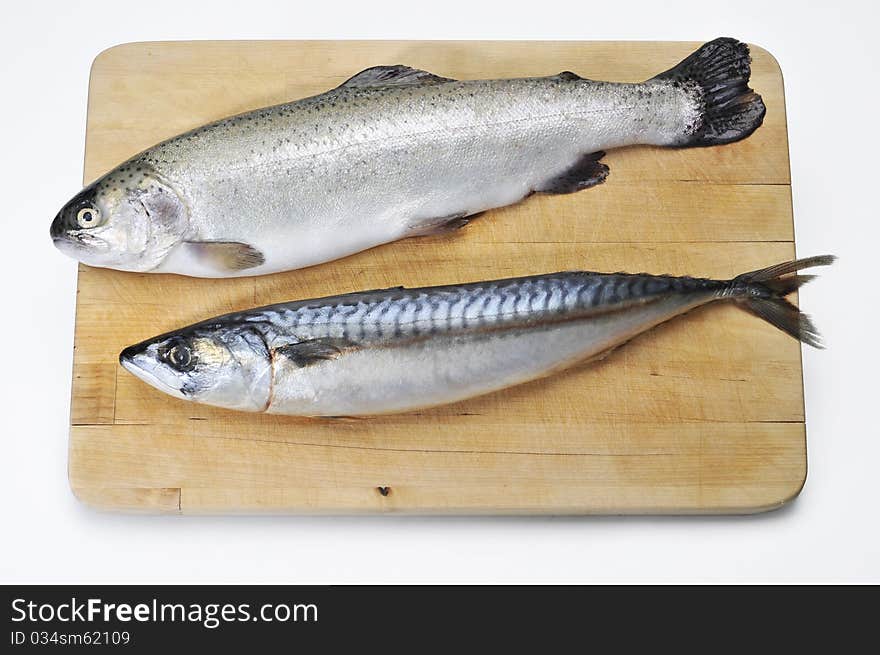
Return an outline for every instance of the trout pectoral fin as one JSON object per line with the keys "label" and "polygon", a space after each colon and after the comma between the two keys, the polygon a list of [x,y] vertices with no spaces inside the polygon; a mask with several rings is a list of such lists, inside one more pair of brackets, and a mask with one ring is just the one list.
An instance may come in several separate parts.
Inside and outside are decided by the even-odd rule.
{"label": "trout pectoral fin", "polygon": [[402,65],[394,65],[390,66],[376,66],[364,70],[342,83],[339,87],[361,87],[434,84],[456,81],[451,78],[442,77],[426,71]]}
{"label": "trout pectoral fin", "polygon": [[192,256],[203,264],[218,271],[241,271],[261,265],[265,262],[265,257],[260,251],[246,243],[213,241],[207,242],[189,241],[184,243]]}
{"label": "trout pectoral fin", "polygon": [[602,150],[581,157],[575,164],[565,171],[541,184],[535,191],[540,193],[553,194],[568,194],[595,186],[604,182],[609,172],[609,167],[600,161],[605,154]]}
{"label": "trout pectoral fin", "polygon": [[314,339],[277,347],[273,351],[273,355],[286,357],[299,367],[305,367],[322,361],[334,359],[340,356],[346,348],[350,348],[354,344],[338,339]]}

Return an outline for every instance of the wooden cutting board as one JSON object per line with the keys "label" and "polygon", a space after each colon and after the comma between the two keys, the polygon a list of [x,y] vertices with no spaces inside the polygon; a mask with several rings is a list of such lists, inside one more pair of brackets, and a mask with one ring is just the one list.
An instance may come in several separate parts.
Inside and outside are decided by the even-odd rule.
{"label": "wooden cutting board", "polygon": [[[754,46],[752,85],[765,99],[768,117],[751,138],[729,146],[682,150],[636,147],[613,151],[605,159],[612,171],[605,185],[570,196],[536,196],[514,207],[492,211],[453,236],[406,240],[310,269],[258,278],[217,281],[79,267],[69,466],[70,483],[78,499],[100,508],[174,513],[239,512],[693,513],[750,512],[777,508],[797,495],[807,474],[800,345],[734,306],[710,305],[641,336],[598,364],[581,366],[547,379],[442,408],[385,418],[322,420],[237,413],[174,400],[139,381],[117,366],[117,353],[132,342],[215,315],[263,304],[374,288],[444,284],[573,269],[664,273],[727,277],[795,256],[783,84],[778,64],[767,52]],[[124,44],[100,53],[91,72],[84,181],[88,182],[130,156],[164,138],[227,115],[323,92],[370,65],[402,63],[461,79],[550,75],[566,69],[597,80],[640,81],[672,66],[701,44],[634,42],[185,42]]]}

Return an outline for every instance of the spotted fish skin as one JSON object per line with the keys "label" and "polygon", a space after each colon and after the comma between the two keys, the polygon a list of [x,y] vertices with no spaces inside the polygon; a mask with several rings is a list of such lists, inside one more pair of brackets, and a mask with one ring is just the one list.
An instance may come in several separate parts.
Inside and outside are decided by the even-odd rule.
{"label": "spotted fish skin", "polygon": [[733,301],[795,337],[817,346],[818,336],[810,321],[783,297],[811,278],[789,274],[801,268],[830,263],[831,258],[819,257],[779,265],[726,280],[641,274],[570,272],[448,286],[414,289],[396,288],[278,304],[217,317],[127,348],[119,357],[124,368],[169,394],[190,400],[250,411],[311,416],[369,415],[408,411],[454,402],[546,376],[581,361],[599,356],[657,325],[712,301]]}
{"label": "spotted fish skin", "polygon": [[761,124],[765,106],[749,86],[749,47],[732,39],[718,39],[704,46],[674,69],[639,84],[591,81],[569,72],[544,77],[490,80],[454,80],[404,66],[382,66],[368,69],[324,94],[231,117],[198,128],[150,148],[103,176],[68,203],[56,218],[50,231],[58,247],[87,263],[119,269],[215,277],[258,275],[313,265],[407,237],[436,233],[463,226],[469,216],[520,201],[533,193],[571,193],[602,183],[609,170],[599,159],[605,149],[637,144],[679,147],[722,144],[745,138]]}

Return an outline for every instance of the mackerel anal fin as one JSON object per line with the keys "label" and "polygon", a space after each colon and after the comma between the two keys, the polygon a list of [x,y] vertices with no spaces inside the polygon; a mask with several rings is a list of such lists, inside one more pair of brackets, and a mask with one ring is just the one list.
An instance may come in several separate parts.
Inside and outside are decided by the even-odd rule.
{"label": "mackerel anal fin", "polygon": [[219,271],[241,271],[261,265],[265,262],[265,257],[260,251],[246,243],[236,242],[208,242],[190,241],[185,243],[192,256],[207,266]]}
{"label": "mackerel anal fin", "polygon": [[299,367],[305,367],[323,361],[335,359],[341,355],[346,348],[354,345],[340,340],[322,339],[313,339],[279,347],[273,350],[275,354],[286,357]]}
{"label": "mackerel anal fin", "polygon": [[451,78],[442,77],[426,71],[402,65],[393,65],[391,66],[377,66],[366,69],[355,75],[340,85],[340,87],[360,87],[406,85],[413,85],[434,84],[455,81]]}
{"label": "mackerel anal fin", "polygon": [[553,194],[568,194],[595,186],[604,182],[609,172],[609,167],[599,160],[606,154],[602,151],[598,151],[581,157],[573,166],[559,175],[541,184],[535,191],[540,193]]}

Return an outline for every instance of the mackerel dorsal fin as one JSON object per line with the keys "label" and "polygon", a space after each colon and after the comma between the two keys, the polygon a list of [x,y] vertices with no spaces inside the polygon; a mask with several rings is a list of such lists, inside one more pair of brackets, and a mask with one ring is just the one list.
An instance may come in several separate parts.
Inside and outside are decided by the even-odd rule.
{"label": "mackerel dorsal fin", "polygon": [[406,85],[437,84],[456,80],[439,76],[426,71],[402,65],[393,65],[391,66],[377,66],[366,69],[355,75],[340,85],[340,87],[360,87]]}

